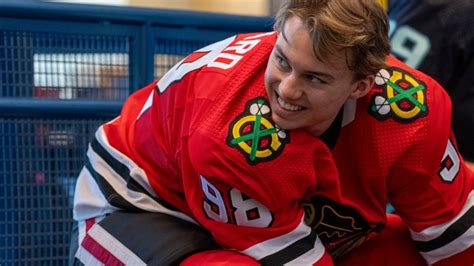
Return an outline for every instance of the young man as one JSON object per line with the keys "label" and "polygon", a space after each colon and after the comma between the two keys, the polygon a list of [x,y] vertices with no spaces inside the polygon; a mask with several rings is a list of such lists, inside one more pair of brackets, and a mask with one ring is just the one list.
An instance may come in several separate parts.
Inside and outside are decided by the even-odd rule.
{"label": "young man", "polygon": [[[78,180],[75,198],[74,216],[79,225],[74,254],[76,260],[86,264],[177,264],[183,260],[183,265],[334,265],[419,265],[428,264],[473,265],[473,178],[456,150],[454,138],[450,133],[450,101],[443,89],[430,78],[387,55],[389,50],[385,12],[372,0],[345,1],[340,0],[318,1],[294,0],[282,7],[275,24],[276,33],[245,34],[232,37],[199,50],[182,60],[158,82],[151,84],[130,97],[118,118],[99,128],[89,150],[86,165]],[[387,217],[385,211],[386,202],[392,202],[400,215]]]}

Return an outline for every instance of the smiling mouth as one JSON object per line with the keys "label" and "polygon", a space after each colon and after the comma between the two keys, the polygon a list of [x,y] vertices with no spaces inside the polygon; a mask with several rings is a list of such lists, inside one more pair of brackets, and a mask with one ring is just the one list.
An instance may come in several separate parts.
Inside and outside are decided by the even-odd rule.
{"label": "smiling mouth", "polygon": [[300,111],[306,108],[297,105],[291,104],[285,101],[277,94],[277,101],[279,105],[283,110],[291,112],[295,112]]}

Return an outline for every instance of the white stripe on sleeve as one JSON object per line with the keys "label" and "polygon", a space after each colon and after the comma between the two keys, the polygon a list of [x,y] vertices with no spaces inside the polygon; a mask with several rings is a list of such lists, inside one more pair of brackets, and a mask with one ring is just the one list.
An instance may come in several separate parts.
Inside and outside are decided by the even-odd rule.
{"label": "white stripe on sleeve", "polygon": [[[299,240],[304,238],[311,234],[311,228],[307,226],[304,222],[304,216],[302,216],[299,225],[295,229],[288,233],[265,241],[248,248],[242,252],[247,255],[259,260],[266,257],[276,253],[282,250],[291,245]],[[311,264],[315,262],[321,258],[324,253],[324,247],[317,237],[312,249],[292,261],[290,261],[288,265],[294,265],[312,260]]]}

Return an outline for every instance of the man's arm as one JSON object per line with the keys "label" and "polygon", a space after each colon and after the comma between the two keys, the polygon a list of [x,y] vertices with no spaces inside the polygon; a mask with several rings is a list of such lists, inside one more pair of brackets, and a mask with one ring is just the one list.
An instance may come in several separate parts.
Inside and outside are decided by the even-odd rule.
{"label": "man's arm", "polygon": [[70,250],[70,265],[76,265],[82,263],[86,265],[97,265],[101,264],[112,265],[177,265],[185,258],[193,254],[208,250],[214,250],[219,248],[208,232],[196,225],[168,215],[160,213],[142,212],[138,213],[118,211],[110,214],[100,219],[92,219],[76,222],[73,231]]}
{"label": "man's arm", "polygon": [[[451,265],[472,265],[474,261],[474,254],[472,250],[474,242],[474,232],[471,228],[474,224],[474,176],[460,156],[455,143],[453,134],[449,135],[441,132],[448,131],[442,128],[450,126],[444,116],[440,115],[428,124],[429,130],[433,135],[426,138],[417,148],[413,147],[411,154],[406,154],[410,159],[413,155],[413,163],[407,160],[393,168],[392,183],[389,192],[392,204],[410,229],[411,237],[420,253],[430,265],[440,263],[447,263]],[[447,142],[442,151],[435,151],[440,149],[441,138]],[[416,154],[417,150],[423,151],[422,157]],[[435,112],[444,113],[449,115],[449,111],[442,111],[438,110]],[[432,105],[432,113],[439,106]],[[422,160],[422,163],[417,166],[416,160]]]}
{"label": "man's arm", "polygon": [[[119,246],[123,246],[120,241],[111,241],[117,236],[131,235],[125,231],[117,234],[108,233],[112,227],[104,226],[111,221],[117,221],[117,211],[129,212],[131,216],[137,215],[137,219],[150,213],[156,216],[162,215],[175,217],[179,220],[196,223],[193,219],[167,202],[157,195],[151,184],[153,180],[137,161],[139,158],[133,155],[137,146],[134,138],[138,122],[148,126],[149,112],[145,112],[148,100],[155,90],[155,83],[130,96],[125,103],[120,116],[110,122],[100,126],[88,148],[85,165],[78,178],[75,194],[73,216],[79,226],[77,242],[72,244],[78,246],[78,252],[72,255],[84,263],[101,259],[107,254],[107,250],[115,250]],[[144,232],[143,237],[156,233],[151,228],[155,228],[160,225],[159,221],[148,224],[135,224],[129,223],[131,227],[143,226]],[[140,130],[140,138],[147,143],[149,147],[153,147],[154,140],[148,139],[151,128],[147,130]],[[173,176],[171,172],[161,178],[168,186],[174,183],[165,181],[165,176]],[[154,149],[155,154],[160,154],[160,150]],[[132,217],[128,221],[133,221]],[[183,247],[183,252],[187,247]],[[138,235],[134,237],[142,237]]]}

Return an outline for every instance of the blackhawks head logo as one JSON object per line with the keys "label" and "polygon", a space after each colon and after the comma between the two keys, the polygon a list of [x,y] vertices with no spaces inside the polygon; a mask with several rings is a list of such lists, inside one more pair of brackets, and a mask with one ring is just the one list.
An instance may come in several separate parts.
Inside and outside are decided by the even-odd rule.
{"label": "blackhawks head logo", "polygon": [[384,120],[390,117],[400,122],[410,122],[427,114],[428,110],[426,103],[426,85],[412,76],[404,70],[393,68],[379,70],[377,74],[375,80],[376,87],[382,89],[382,92],[375,94],[369,107],[369,113],[379,120]]}
{"label": "blackhawks head logo", "polygon": [[336,260],[348,252],[364,242],[375,232],[379,231],[385,226],[380,223],[369,223],[356,209],[332,200],[323,196],[315,195],[309,201],[303,202],[305,213],[305,223],[317,232],[318,236],[324,244],[326,248],[330,253],[332,257]]}
{"label": "blackhawks head logo", "polygon": [[271,110],[264,97],[257,97],[246,103],[245,110],[230,123],[229,130],[227,137],[227,144],[232,147],[238,149],[245,157],[248,163],[254,165],[260,162],[272,160],[281,153],[286,143],[289,143],[289,133],[276,127],[271,120]]}

